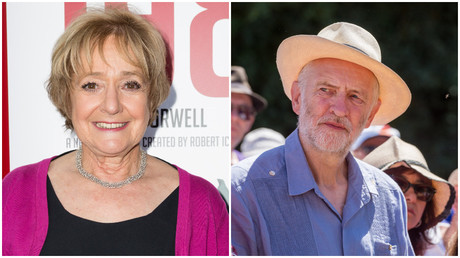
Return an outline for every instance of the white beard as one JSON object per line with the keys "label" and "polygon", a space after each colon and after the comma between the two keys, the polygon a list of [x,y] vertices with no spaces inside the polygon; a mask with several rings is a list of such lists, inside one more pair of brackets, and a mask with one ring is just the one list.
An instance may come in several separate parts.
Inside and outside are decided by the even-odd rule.
{"label": "white beard", "polygon": [[[345,155],[349,150],[354,140],[355,140],[352,135],[352,124],[347,118],[339,117],[333,114],[326,115],[318,119],[316,123],[313,120],[313,115],[307,106],[306,108],[302,108],[301,113],[299,116],[299,133],[305,137],[314,148],[322,152],[332,153],[341,155]],[[319,125],[328,121],[334,121],[335,123],[339,123],[344,126],[346,130],[336,131],[327,127],[326,125]],[[364,127],[364,121],[361,121],[361,127]]]}

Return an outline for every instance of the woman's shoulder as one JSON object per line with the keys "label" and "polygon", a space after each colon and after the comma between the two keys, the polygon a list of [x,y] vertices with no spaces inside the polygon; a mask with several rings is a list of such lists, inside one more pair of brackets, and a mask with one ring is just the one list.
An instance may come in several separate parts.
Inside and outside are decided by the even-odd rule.
{"label": "woman's shoulder", "polygon": [[426,248],[424,253],[423,256],[444,256],[445,254],[445,250],[444,252],[438,244],[433,244],[427,243],[427,248]]}
{"label": "woman's shoulder", "polygon": [[42,160],[38,162],[22,166],[15,169],[8,173],[3,180],[3,184],[10,181],[14,181],[25,177],[29,181],[31,176],[36,175],[43,176],[47,174],[50,167],[51,162],[55,160],[61,160],[58,158],[60,158],[74,151],[75,150],[71,150],[58,155],[53,156]]}
{"label": "woman's shoulder", "polygon": [[205,198],[213,200],[221,198],[220,194],[215,186],[211,183],[205,179],[199,176],[190,173],[180,167],[176,166],[179,172],[180,182],[179,187],[185,190],[190,194],[190,198],[195,198],[199,199],[201,198]]}
{"label": "woman's shoulder", "polygon": [[204,217],[202,216],[218,218],[219,223],[226,220],[228,216],[227,207],[224,199],[215,186],[205,179],[199,176],[191,174],[181,168],[177,167],[180,176],[179,193],[179,203],[182,199],[187,201],[183,202],[192,215],[192,217]]}
{"label": "woman's shoulder", "polygon": [[179,237],[182,240],[186,241],[186,245],[180,244],[185,247],[178,253],[190,255],[202,254],[215,255],[228,255],[228,223],[229,225],[228,212],[224,200],[220,195],[216,187],[208,181],[201,177],[190,173],[181,168],[176,166],[180,176],[179,191],[179,202],[178,221],[177,225],[183,228]]}
{"label": "woman's shoulder", "polygon": [[46,175],[48,168],[52,158],[48,158],[41,161],[35,163],[22,166],[15,169],[8,173],[2,181],[3,187],[6,185],[19,182],[33,182],[38,176],[42,175]]}
{"label": "woman's shoulder", "polygon": [[179,175],[181,182],[185,183],[190,184],[191,187],[202,190],[203,191],[207,191],[216,189],[217,190],[210,182],[203,178],[199,176],[192,174],[181,168],[177,166],[176,166],[179,172]]}
{"label": "woman's shoulder", "polygon": [[[41,197],[46,196],[46,176],[51,158],[48,158],[39,162],[19,167],[15,169],[6,175],[2,182],[3,210],[9,212],[9,214],[14,214],[19,209],[25,210],[23,214],[25,216],[31,215],[26,212],[30,210],[28,208],[34,208],[39,206],[30,204],[36,201],[44,198]],[[26,209],[25,206],[29,207]]]}

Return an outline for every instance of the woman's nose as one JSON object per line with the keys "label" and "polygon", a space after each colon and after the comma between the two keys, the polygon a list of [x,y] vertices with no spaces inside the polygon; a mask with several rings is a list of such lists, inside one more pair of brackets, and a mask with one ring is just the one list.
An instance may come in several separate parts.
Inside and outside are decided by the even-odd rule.
{"label": "woman's nose", "polygon": [[121,106],[120,97],[116,87],[112,85],[110,85],[110,86],[106,88],[104,99],[104,100],[101,107],[103,112],[105,112],[112,115],[120,112],[122,108]]}
{"label": "woman's nose", "polygon": [[417,198],[416,194],[412,186],[404,193],[407,203],[408,202],[415,202]]}

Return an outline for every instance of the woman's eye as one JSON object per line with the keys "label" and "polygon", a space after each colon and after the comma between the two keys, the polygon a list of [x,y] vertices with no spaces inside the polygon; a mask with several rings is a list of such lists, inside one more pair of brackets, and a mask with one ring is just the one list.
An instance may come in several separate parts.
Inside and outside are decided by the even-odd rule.
{"label": "woman's eye", "polygon": [[139,83],[136,81],[129,81],[125,83],[125,88],[130,89],[128,90],[133,90],[140,89],[141,87],[140,83]]}
{"label": "woman's eye", "polygon": [[84,84],[83,83],[82,88],[85,90],[89,91],[93,91],[97,89],[97,84],[94,82],[89,82]]}

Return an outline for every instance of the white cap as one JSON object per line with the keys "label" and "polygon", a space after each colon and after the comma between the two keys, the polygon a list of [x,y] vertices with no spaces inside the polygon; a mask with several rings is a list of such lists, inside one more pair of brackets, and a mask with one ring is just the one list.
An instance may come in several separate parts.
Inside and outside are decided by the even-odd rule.
{"label": "white cap", "polygon": [[396,136],[400,138],[400,134],[399,130],[396,129],[391,127],[387,124],[388,125],[379,125],[371,126],[363,130],[359,137],[356,140],[353,144],[351,148],[352,151],[356,150],[359,146],[360,147],[363,142],[371,138],[378,136],[386,136],[390,137],[392,136]]}
{"label": "white cap", "polygon": [[284,136],[278,132],[268,128],[258,128],[248,133],[244,138],[241,145],[241,149],[243,156],[248,157],[260,154],[268,150],[284,144],[285,140]]}

